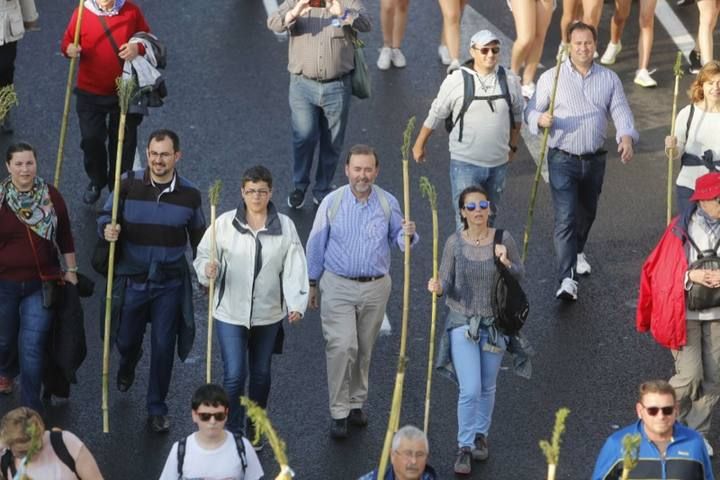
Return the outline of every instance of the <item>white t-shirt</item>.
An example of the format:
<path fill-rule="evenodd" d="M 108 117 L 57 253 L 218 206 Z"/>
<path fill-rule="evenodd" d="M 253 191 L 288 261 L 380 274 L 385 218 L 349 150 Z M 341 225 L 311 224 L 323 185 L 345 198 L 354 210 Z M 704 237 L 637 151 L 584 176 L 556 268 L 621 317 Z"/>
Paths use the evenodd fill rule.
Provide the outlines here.
<path fill-rule="evenodd" d="M 720 136 L 717 131 L 720 127 L 720 113 L 712 112 L 706 112 L 700 108 L 695 108 L 689 135 L 687 135 L 687 122 L 690 110 L 689 104 L 678 113 L 676 123 L 676 136 L 678 140 L 678 150 L 680 154 L 685 152 L 702 157 L 704 150 L 713 150 L 713 160 L 720 160 Z M 697 178 L 709 172 L 707 168 L 702 166 L 682 166 L 676 181 L 677 185 L 694 190 Z"/>
<path fill-rule="evenodd" d="M 256 453 L 248 440 L 243 438 L 247 463 L 245 474 L 242 473 L 242 465 L 237 451 L 237 447 L 232 433 L 226 431 L 226 438 L 224 443 L 218 448 L 211 450 L 203 449 L 197 442 L 196 437 L 197 433 L 194 433 L 187 438 L 185 455 L 183 463 L 183 480 L 259 480 L 264 473 Z M 178 480 L 177 457 L 178 442 L 175 442 L 169 454 L 162 472 L 159 480 Z"/>

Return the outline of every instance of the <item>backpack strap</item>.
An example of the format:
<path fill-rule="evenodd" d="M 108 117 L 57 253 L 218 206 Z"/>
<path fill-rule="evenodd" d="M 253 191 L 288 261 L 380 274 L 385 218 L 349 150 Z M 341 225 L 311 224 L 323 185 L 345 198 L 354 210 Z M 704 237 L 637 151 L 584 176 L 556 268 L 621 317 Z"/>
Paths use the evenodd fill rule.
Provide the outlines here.
<path fill-rule="evenodd" d="M 501 95 L 505 98 L 508 106 L 510 130 L 514 129 L 515 121 L 512 105 L 512 101 L 508 86 L 507 78 L 507 74 L 505 70 L 502 66 L 498 66 L 497 76 L 501 91 Z"/>
<path fill-rule="evenodd" d="M 328 224 L 331 224 L 335 218 L 338 212 L 341 205 L 342 198 L 346 189 L 350 187 L 347 184 L 333 191 L 331 199 L 332 202 L 328 209 L 327 214 L 328 220 Z"/>
<path fill-rule="evenodd" d="M 237 452 L 241 462 L 242 469 L 243 475 L 246 471 L 247 467 L 247 458 L 246 454 L 245 447 L 242 435 L 239 433 L 234 432 L 233 435 L 236 444 Z"/>
<path fill-rule="evenodd" d="M 51 430 L 50 435 L 50 441 L 55 454 L 75 475 L 79 479 L 81 477 L 77 474 L 75 461 L 70 454 L 64 441 L 62 435 L 62 430 Z"/>
<path fill-rule="evenodd" d="M 699 258 L 702 258 L 702 251 L 697 245 L 690 235 L 689 236 L 689 232 L 686 232 L 687 239 L 688 239 L 691 245 L 696 251 L 698 255 Z M 719 245 L 720 247 L 720 245 L 716 244 L 715 248 L 716 252 Z"/>
<path fill-rule="evenodd" d="M 187 437 L 184 437 L 178 441 L 177 456 L 177 464 L 178 480 L 182 480 L 183 474 L 183 467 L 186 450 L 186 445 Z"/>
<path fill-rule="evenodd" d="M 13 478 L 17 472 L 14 463 L 14 458 L 11 450 L 8 448 L 5 452 L 0 459 L 0 470 L 1 468 L 0 476 L 4 477 L 7 473 L 9 469 Z"/>
<path fill-rule="evenodd" d="M 690 105 L 690 111 L 688 117 L 688 118 L 686 125 L 685 142 L 687 145 L 688 135 L 689 137 L 689 132 L 694 114 L 695 110 L 694 104 L 692 102 Z"/>
<path fill-rule="evenodd" d="M 391 208 L 387 196 L 387 192 L 379 186 L 373 184 L 373 189 L 377 194 L 379 202 L 385 216 L 386 222 L 389 222 L 391 217 Z"/>
<path fill-rule="evenodd" d="M 473 75 L 465 70 L 461 69 L 463 79 L 464 89 L 463 102 L 459 113 L 454 122 L 453 121 L 451 130 L 459 123 L 458 141 L 462 142 L 464 123 L 464 116 L 474 99 L 475 93 L 475 85 Z"/>

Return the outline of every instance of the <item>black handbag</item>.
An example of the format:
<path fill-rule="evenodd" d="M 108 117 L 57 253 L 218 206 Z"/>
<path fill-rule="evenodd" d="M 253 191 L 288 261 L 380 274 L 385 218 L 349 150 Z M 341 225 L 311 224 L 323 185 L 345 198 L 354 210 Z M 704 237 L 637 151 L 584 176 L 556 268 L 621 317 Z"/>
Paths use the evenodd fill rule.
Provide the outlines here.
<path fill-rule="evenodd" d="M 491 302 L 496 328 L 507 335 L 513 335 L 520 331 L 527 319 L 529 312 L 529 301 L 519 282 L 502 262 L 495 256 L 495 262 L 497 270 L 491 293 Z M 503 229 L 496 229 L 493 244 L 493 256 L 495 246 L 502 243 Z"/>
<path fill-rule="evenodd" d="M 716 307 L 720 307 L 720 288 L 711 288 L 704 285 L 692 282 L 690 288 L 686 294 L 686 305 L 688 310 L 695 311 Z M 716 243 L 713 249 L 707 250 L 701 250 L 688 234 L 687 237 L 691 245 L 697 252 L 698 259 L 688 267 L 688 271 L 697 269 L 704 270 L 720 270 L 720 257 L 718 257 L 718 248 L 720 248 L 720 238 Z"/>

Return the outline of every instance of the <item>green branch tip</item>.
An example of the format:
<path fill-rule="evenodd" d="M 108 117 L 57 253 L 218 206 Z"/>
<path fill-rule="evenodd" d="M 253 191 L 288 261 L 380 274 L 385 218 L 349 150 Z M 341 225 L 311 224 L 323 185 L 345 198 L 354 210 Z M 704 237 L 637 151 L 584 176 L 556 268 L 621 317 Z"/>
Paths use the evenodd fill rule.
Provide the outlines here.
<path fill-rule="evenodd" d="M 556 413 L 556 418 L 551 441 L 541 440 L 538 444 L 545 455 L 548 465 L 557 465 L 559 461 L 561 438 L 566 428 L 565 423 L 570 411 L 567 407 L 561 407 Z"/>
<path fill-rule="evenodd" d="M 247 397 L 242 396 L 239 401 L 246 409 L 246 414 L 253 423 L 255 427 L 255 438 L 251 441 L 259 441 L 262 434 L 266 437 L 274 453 L 277 462 L 280 466 L 282 472 L 275 478 L 285 480 L 293 478 L 293 473 L 288 464 L 288 460 L 286 452 L 286 444 L 277 434 L 270 421 L 265 410 Z"/>
<path fill-rule="evenodd" d="M 216 206 L 220 203 L 219 202 L 220 192 L 222 188 L 222 181 L 218 179 L 213 184 L 210 188 L 208 194 L 209 200 L 211 205 Z"/>
<path fill-rule="evenodd" d="M 0 121 L 4 120 L 8 113 L 12 107 L 18 105 L 18 98 L 16 92 L 14 88 L 14 84 L 10 84 L 0 88 Z"/>
<path fill-rule="evenodd" d="M 135 93 L 137 84 L 132 77 L 126 79 L 119 76 L 116 80 L 116 88 L 118 97 L 118 101 L 121 112 L 121 114 L 127 114 L 130 102 Z"/>
<path fill-rule="evenodd" d="M 422 196 L 428 199 L 431 205 L 432 210 L 437 210 L 437 194 L 436 189 L 426 176 L 420 176 L 419 184 Z"/>
<path fill-rule="evenodd" d="M 683 76 L 684 74 L 682 62 L 683 53 L 680 51 L 678 51 L 676 56 L 676 60 L 673 69 L 674 75 L 679 78 Z"/>
<path fill-rule="evenodd" d="M 403 144 L 401 148 L 402 160 L 405 161 L 409 159 L 410 145 L 412 139 L 412 135 L 415 129 L 416 117 L 412 116 L 408 121 L 408 122 L 403 135 Z"/>
<path fill-rule="evenodd" d="M 640 434 L 627 434 L 622 438 L 623 452 L 623 468 L 626 470 L 631 471 L 637 467 L 639 455 L 639 450 L 642 438 Z"/>

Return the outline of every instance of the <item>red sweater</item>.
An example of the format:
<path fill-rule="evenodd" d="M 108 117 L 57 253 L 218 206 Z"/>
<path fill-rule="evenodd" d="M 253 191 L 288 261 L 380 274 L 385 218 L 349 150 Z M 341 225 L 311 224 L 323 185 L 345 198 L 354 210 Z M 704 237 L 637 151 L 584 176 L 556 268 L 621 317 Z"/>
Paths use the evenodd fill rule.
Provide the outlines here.
<path fill-rule="evenodd" d="M 0 206 L 0 279 L 19 282 L 40 279 L 32 248 L 29 242 L 28 232 L 26 227 L 8 207 L 5 201 Z M 49 185 L 50 196 L 58 219 L 56 238 L 59 247 L 62 253 L 73 253 L 75 249 L 66 205 L 61 195 L 53 186 Z M 40 237 L 31 230 L 31 236 L 36 250 L 41 271 L 44 276 L 57 276 L 61 273 L 56 250 L 51 242 Z"/>
<path fill-rule="evenodd" d="M 77 86 L 81 90 L 97 95 L 107 96 L 116 94 L 116 78 L 122 75 L 122 67 L 118 56 L 106 35 L 99 17 L 86 8 L 83 13 L 79 43 L 81 48 Z M 104 17 L 119 49 L 137 32 L 151 32 L 139 8 L 128 0 L 121 9 L 118 15 Z M 78 12 L 76 8 L 71 18 L 61 43 L 61 51 L 64 56 L 68 46 L 73 42 Z M 140 54 L 144 54 L 144 47 L 139 44 Z"/>

